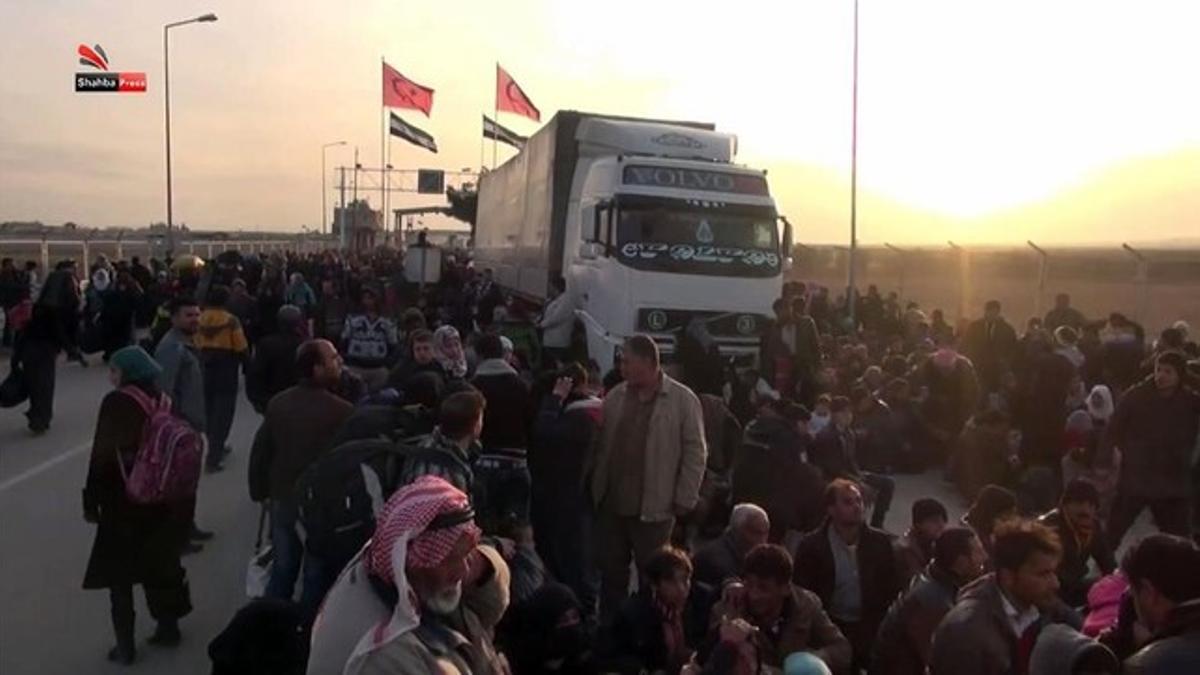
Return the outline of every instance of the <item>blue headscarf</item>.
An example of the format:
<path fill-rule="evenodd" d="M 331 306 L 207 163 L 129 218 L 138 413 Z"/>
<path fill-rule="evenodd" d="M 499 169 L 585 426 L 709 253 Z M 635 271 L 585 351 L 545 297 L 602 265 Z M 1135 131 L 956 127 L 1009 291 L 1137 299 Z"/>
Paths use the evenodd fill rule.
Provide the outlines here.
<path fill-rule="evenodd" d="M 121 349 L 112 354 L 109 361 L 110 366 L 117 369 L 121 374 L 121 385 L 134 384 L 155 384 L 162 371 L 161 366 L 143 349 L 139 346 L 129 346 Z"/>

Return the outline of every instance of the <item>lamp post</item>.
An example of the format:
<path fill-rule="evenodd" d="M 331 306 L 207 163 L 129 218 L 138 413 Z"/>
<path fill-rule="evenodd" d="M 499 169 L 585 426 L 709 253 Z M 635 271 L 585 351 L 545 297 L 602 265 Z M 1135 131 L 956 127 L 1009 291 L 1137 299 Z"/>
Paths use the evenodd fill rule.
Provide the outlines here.
<path fill-rule="evenodd" d="M 859 1 L 854 0 L 853 34 L 852 110 L 851 161 L 851 186 L 850 231 L 847 302 L 850 321 L 852 331 L 857 331 L 856 302 L 857 297 L 856 280 L 857 234 L 857 148 L 859 37 Z"/>
<path fill-rule="evenodd" d="M 167 258 L 172 257 L 174 250 L 172 184 L 171 152 L 170 109 L 169 74 L 169 29 L 189 24 L 203 22 L 216 22 L 217 16 L 212 13 L 208 13 L 193 18 L 166 24 L 163 31 L 164 73 L 165 139 L 166 171 L 167 240 Z"/>
<path fill-rule="evenodd" d="M 326 204 L 327 188 L 324 183 L 326 176 L 326 150 L 331 147 L 346 145 L 346 141 L 340 140 L 341 141 L 332 142 L 322 145 L 321 193 L 322 219 L 321 236 L 327 233 L 327 208 Z"/>

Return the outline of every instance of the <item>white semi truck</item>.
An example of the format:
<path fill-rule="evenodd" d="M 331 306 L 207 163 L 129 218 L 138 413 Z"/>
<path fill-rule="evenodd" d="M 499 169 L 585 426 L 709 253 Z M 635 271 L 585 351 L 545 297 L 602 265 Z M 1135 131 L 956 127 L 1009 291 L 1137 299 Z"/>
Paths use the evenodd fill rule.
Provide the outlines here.
<path fill-rule="evenodd" d="M 747 358 L 755 353 L 790 262 L 791 227 L 779 217 L 764 172 L 733 164 L 737 137 L 716 131 L 712 124 L 660 121 L 564 111 L 535 133 L 517 156 L 481 177 L 474 245 L 476 269 L 492 268 L 497 282 L 511 292 L 545 302 L 553 277 L 563 276 L 577 317 L 586 330 L 589 355 L 607 372 L 623 339 L 638 332 L 652 336 L 667 357 L 675 351 L 676 333 L 695 319 L 702 319 L 724 355 Z"/>

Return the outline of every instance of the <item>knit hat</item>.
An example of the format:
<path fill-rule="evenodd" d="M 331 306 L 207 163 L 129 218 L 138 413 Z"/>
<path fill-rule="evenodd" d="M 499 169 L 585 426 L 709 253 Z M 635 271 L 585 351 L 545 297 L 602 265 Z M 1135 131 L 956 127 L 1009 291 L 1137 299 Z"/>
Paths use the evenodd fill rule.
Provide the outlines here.
<path fill-rule="evenodd" d="M 785 675 L 830 675 L 831 671 L 827 665 L 820 658 L 813 654 L 806 652 L 796 652 L 787 656 L 784 662 L 784 668 L 783 670 Z"/>
<path fill-rule="evenodd" d="M 109 361 L 109 366 L 121 372 L 121 384 L 144 383 L 153 383 L 161 374 L 162 368 L 146 351 L 139 346 L 126 346 L 112 354 Z"/>

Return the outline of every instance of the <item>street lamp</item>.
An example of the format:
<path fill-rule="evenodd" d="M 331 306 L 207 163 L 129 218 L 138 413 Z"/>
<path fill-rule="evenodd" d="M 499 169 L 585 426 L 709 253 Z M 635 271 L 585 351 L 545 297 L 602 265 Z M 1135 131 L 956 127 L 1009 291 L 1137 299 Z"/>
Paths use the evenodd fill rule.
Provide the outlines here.
<path fill-rule="evenodd" d="M 322 185 L 322 189 L 321 193 L 322 197 L 322 225 L 321 234 L 324 235 L 327 230 L 327 208 L 326 204 L 327 188 L 324 183 L 326 176 L 326 150 L 331 147 L 347 145 L 347 141 L 342 140 L 322 145 L 322 174 L 321 179 Z"/>
<path fill-rule="evenodd" d="M 852 331 L 857 331 L 856 303 L 857 295 L 856 281 L 857 243 L 857 152 L 858 100 L 859 42 L 859 1 L 854 0 L 853 25 L 853 59 L 852 82 L 851 161 L 850 246 L 847 285 L 848 283 L 848 311 Z"/>
<path fill-rule="evenodd" d="M 172 189 L 171 156 L 170 107 L 169 80 L 169 29 L 193 23 L 206 22 L 215 22 L 218 18 L 212 12 L 192 18 L 164 25 L 163 41 L 164 53 L 164 88 L 165 122 L 166 185 L 167 203 L 167 258 L 172 257 L 174 250 Z"/>

